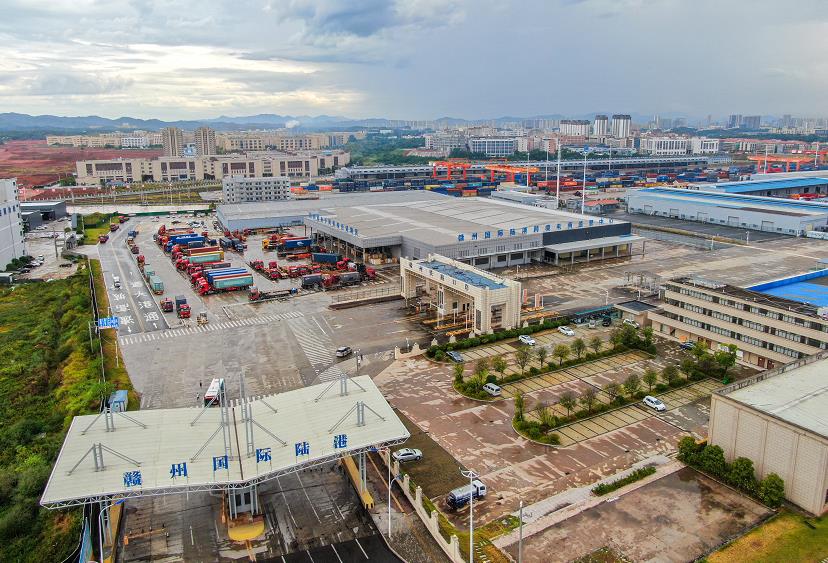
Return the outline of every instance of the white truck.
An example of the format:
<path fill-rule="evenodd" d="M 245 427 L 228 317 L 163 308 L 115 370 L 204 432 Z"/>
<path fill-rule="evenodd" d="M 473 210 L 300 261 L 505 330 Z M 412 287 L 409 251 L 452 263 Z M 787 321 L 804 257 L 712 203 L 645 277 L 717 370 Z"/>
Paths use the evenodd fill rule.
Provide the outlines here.
<path fill-rule="evenodd" d="M 471 484 L 452 490 L 448 495 L 446 501 L 447 506 L 452 510 L 456 510 L 466 505 L 472 497 L 476 499 L 484 498 L 487 493 L 487 487 L 482 481 L 475 479 Z"/>

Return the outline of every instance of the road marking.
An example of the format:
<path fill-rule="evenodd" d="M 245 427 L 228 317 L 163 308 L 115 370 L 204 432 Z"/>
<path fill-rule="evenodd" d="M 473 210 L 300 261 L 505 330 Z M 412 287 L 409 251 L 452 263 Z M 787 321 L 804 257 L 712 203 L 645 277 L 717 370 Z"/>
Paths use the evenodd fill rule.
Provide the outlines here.
<path fill-rule="evenodd" d="M 343 562 L 336 549 L 334 545 L 332 544 L 329 546 L 331 547 L 340 563 L 344 563 Z"/>
<path fill-rule="evenodd" d="M 367 554 L 356 537 L 355 536 L 354 540 L 357 544 L 362 552 L 366 559 L 367 561 L 369 558 Z"/>
<path fill-rule="evenodd" d="M 298 472 L 296 474 L 303 492 L 305 495 L 309 505 L 311 508 L 319 523 L 321 523 L 321 519 L 319 515 L 309 497 L 300 476 Z"/>

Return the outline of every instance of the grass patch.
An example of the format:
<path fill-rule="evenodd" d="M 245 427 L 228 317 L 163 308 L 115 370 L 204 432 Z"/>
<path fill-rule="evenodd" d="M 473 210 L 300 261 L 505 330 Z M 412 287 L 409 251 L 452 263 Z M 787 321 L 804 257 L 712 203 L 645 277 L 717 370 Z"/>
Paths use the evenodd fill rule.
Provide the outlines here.
<path fill-rule="evenodd" d="M 24 284 L 0 291 L 0 325 L 6 329 L 0 333 L 0 416 L 4 422 L 0 427 L 0 561 L 62 561 L 78 543 L 81 510 L 51 511 L 40 508 L 38 503 L 72 416 L 96 412 L 106 387 L 100 382 L 101 362 L 96 345 L 90 350 L 88 327 L 93 318 L 87 268 L 83 263 L 77 272 L 68 278 L 47 283 Z"/>
<path fill-rule="evenodd" d="M 819 562 L 828 556 L 828 518 L 808 518 L 783 509 L 778 515 L 762 525 L 707 557 L 709 563 L 775 563 L 784 561 L 795 562 Z"/>
<path fill-rule="evenodd" d="M 635 469 L 631 474 L 621 479 L 607 483 L 602 483 L 593 488 L 592 491 L 595 495 L 600 496 L 610 493 L 622 487 L 640 480 L 656 473 L 656 468 L 651 466 Z"/>
<path fill-rule="evenodd" d="M 618 553 L 611 548 L 605 546 L 591 553 L 577 559 L 572 563 L 632 563 L 632 560 L 629 559 Z"/>

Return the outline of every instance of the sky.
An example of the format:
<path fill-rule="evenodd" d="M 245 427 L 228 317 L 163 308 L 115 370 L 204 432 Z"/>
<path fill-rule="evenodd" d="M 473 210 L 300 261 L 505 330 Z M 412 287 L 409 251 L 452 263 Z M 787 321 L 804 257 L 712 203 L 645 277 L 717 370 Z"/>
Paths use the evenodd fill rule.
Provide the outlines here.
<path fill-rule="evenodd" d="M 672 115 L 694 117 L 746 114 L 828 116 L 828 15 L 823 0 L 800 0 L 784 5 L 775 0 L 197 0 L 4 0 L 0 29 L 0 112 L 172 119 L 192 119 L 272 113 L 284 115 L 335 115 L 355 118 L 432 119 L 447 116 L 471 119 L 558 114 L 574 117 L 594 112 Z"/>

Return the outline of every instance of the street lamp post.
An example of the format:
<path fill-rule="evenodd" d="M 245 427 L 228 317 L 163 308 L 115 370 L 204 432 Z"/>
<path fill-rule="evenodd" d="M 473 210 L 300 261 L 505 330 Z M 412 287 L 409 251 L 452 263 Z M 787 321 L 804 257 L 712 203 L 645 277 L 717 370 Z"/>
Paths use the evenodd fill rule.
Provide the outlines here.
<path fill-rule="evenodd" d="M 474 553 L 473 549 L 474 545 L 473 528 L 473 511 L 474 489 L 473 481 L 479 476 L 472 470 L 460 470 L 462 476 L 469 478 L 470 487 L 469 491 L 470 495 L 469 501 L 470 511 L 470 522 L 469 526 L 470 530 L 469 547 L 469 563 L 473 563 L 474 559 Z"/>
<path fill-rule="evenodd" d="M 519 533 L 518 556 L 518 563 L 522 563 L 522 552 L 523 530 L 523 502 L 521 499 L 519 510 Z"/>
<path fill-rule="evenodd" d="M 394 481 L 398 480 L 400 476 L 395 476 L 392 480 L 391 475 L 391 467 L 392 461 L 390 447 L 386 449 L 387 453 L 388 482 L 388 540 L 390 543 L 391 537 L 391 533 L 392 529 L 391 522 L 392 517 L 391 510 L 391 489 Z"/>

